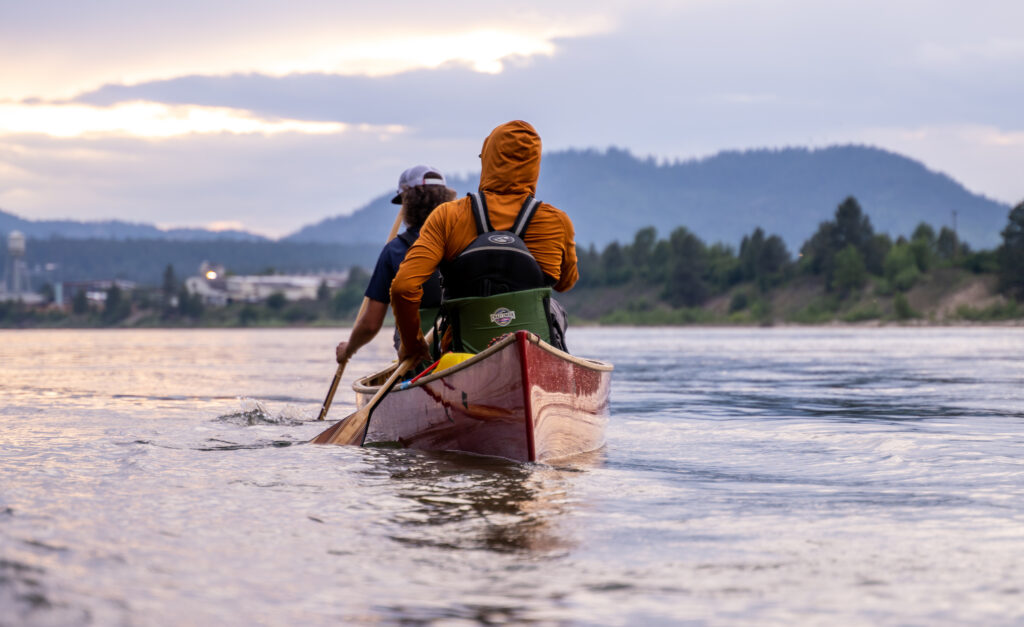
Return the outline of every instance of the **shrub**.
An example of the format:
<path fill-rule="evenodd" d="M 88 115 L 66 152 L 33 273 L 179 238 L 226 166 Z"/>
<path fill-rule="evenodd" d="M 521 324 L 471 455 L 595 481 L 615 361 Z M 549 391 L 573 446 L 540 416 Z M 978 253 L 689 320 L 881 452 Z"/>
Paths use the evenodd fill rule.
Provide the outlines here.
<path fill-rule="evenodd" d="M 919 313 L 912 309 L 905 294 L 901 293 L 897 293 L 893 300 L 894 315 L 897 320 L 908 320 L 908 319 L 920 317 Z"/>
<path fill-rule="evenodd" d="M 837 298 L 833 296 L 818 299 L 812 302 L 803 309 L 791 315 L 790 320 L 794 322 L 806 324 L 816 324 L 830 321 L 835 319 L 835 315 L 839 307 L 839 302 Z"/>
<path fill-rule="evenodd" d="M 910 289 L 918 279 L 920 272 L 917 260 L 910 245 L 905 243 L 894 245 L 886 256 L 883 264 L 884 276 L 893 288 L 900 291 L 905 291 Z"/>
<path fill-rule="evenodd" d="M 732 297 L 729 306 L 729 313 L 734 313 L 746 309 L 749 304 L 749 297 L 746 291 L 738 291 Z"/>
<path fill-rule="evenodd" d="M 882 317 L 882 313 L 877 303 L 872 303 L 860 306 L 841 316 L 842 321 L 851 323 L 878 319 Z"/>
<path fill-rule="evenodd" d="M 850 244 L 835 255 L 835 269 L 833 277 L 833 287 L 839 291 L 844 297 L 850 293 L 863 287 L 867 278 L 867 272 L 863 258 L 857 248 Z"/>
<path fill-rule="evenodd" d="M 238 317 L 239 323 L 243 326 L 248 326 L 253 323 L 258 321 L 260 317 L 260 313 L 259 309 L 249 304 L 245 304 L 239 312 Z"/>
<path fill-rule="evenodd" d="M 276 311 L 280 311 L 287 304 L 287 300 L 285 296 L 282 292 L 273 292 L 267 299 L 266 303 L 269 308 Z"/>
<path fill-rule="evenodd" d="M 1002 303 L 996 303 L 983 308 L 975 308 L 965 304 L 957 307 L 955 317 L 965 320 L 982 322 L 987 321 L 1015 319 L 1024 316 L 1024 311 L 1022 311 L 1015 299 L 1011 299 Z"/>

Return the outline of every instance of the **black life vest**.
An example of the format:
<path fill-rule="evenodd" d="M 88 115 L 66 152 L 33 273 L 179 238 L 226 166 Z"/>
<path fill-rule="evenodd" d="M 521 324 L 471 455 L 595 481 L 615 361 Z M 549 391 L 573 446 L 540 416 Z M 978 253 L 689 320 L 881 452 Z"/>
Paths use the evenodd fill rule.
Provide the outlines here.
<path fill-rule="evenodd" d="M 545 274 L 523 241 L 522 237 L 541 202 L 531 195 L 526 198 L 510 230 L 495 231 L 490 221 L 484 195 L 475 193 L 469 193 L 478 236 L 451 261 L 441 264 L 443 300 L 468 297 L 482 297 L 554 285 L 555 281 Z"/>
<path fill-rule="evenodd" d="M 440 272 L 436 270 L 422 286 L 423 294 L 420 307 L 424 309 L 438 308 L 442 301 L 441 278 Z M 406 231 L 397 235 L 410 248 L 418 237 Z"/>

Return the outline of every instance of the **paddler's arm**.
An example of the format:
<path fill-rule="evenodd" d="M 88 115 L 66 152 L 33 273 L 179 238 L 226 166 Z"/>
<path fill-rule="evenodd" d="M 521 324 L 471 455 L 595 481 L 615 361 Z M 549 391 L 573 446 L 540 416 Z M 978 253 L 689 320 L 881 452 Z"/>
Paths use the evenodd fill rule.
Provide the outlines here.
<path fill-rule="evenodd" d="M 442 205 L 429 216 L 421 229 L 419 237 L 409 249 L 391 285 L 391 296 L 392 306 L 401 341 L 400 359 L 411 357 L 424 358 L 428 356 L 429 350 L 424 340 L 420 325 L 419 309 L 423 293 L 422 286 L 437 268 L 443 258 L 445 237 L 444 233 Z"/>
<path fill-rule="evenodd" d="M 339 343 L 336 349 L 336 356 L 338 363 L 346 362 L 362 347 L 371 341 L 381 329 L 389 304 L 367 297 L 366 304 L 354 324 L 348 340 Z"/>

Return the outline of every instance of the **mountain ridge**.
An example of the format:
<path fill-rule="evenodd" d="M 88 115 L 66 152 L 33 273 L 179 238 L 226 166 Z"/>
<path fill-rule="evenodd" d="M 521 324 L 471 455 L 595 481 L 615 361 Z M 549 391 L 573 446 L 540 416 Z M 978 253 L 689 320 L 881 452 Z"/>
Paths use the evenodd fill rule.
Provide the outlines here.
<path fill-rule="evenodd" d="M 757 227 L 781 236 L 795 251 L 848 195 L 856 197 L 877 231 L 908 236 L 919 222 L 956 227 L 962 240 L 982 249 L 998 245 L 1010 206 L 971 192 L 946 174 L 930 170 L 918 161 L 876 147 L 847 145 L 822 148 L 766 148 L 741 151 L 724 151 L 705 158 L 660 163 L 653 158 L 640 158 L 621 148 L 554 151 L 544 154 L 537 196 L 567 212 L 575 224 L 577 244 L 587 246 L 629 241 L 638 229 L 652 225 L 663 235 L 682 225 L 706 241 L 734 245 Z M 121 221 L 27 220 L 0 209 L 0 233 L 18 229 L 30 238 L 109 239 L 151 239 L 181 241 L 270 241 L 274 239 L 239 230 L 218 231 L 196 228 L 162 230 L 153 225 Z M 379 235 L 389 229 L 397 208 L 389 202 L 393 192 L 384 193 L 349 214 L 330 216 L 275 241 L 347 244 L 378 243 Z M 462 195 L 477 188 L 479 175 L 449 176 L 449 185 Z"/>
<path fill-rule="evenodd" d="M 56 237 L 71 239 L 109 239 L 116 240 L 139 239 L 153 239 L 190 242 L 195 241 L 227 240 L 238 241 L 271 241 L 269 238 L 242 230 L 224 230 L 216 231 L 199 228 L 186 228 L 162 229 L 150 224 L 129 222 L 120 220 L 86 221 L 64 220 L 31 220 L 23 218 L 0 208 L 0 233 L 8 233 L 14 230 L 20 231 L 27 237 L 38 239 L 48 239 Z"/>
<path fill-rule="evenodd" d="M 973 193 L 945 174 L 927 169 L 920 161 L 874 147 L 848 145 L 823 148 L 784 148 L 721 152 L 706 158 L 666 163 L 640 158 L 621 148 L 558 151 L 544 155 L 538 187 L 538 197 L 566 211 L 575 223 L 577 244 L 603 246 L 613 241 L 628 242 L 638 229 L 651 225 L 664 234 L 682 225 L 706 241 L 735 244 L 757 227 L 782 236 L 790 247 L 797 250 L 848 195 L 856 197 L 878 231 L 890 233 L 893 237 L 910 234 L 919 222 L 952 226 L 953 212 L 957 212 L 957 229 L 961 239 L 976 247 L 996 247 L 1010 206 Z M 287 241 L 365 242 L 386 229 L 394 213 L 387 202 L 391 194 L 383 194 L 351 214 L 327 218 L 282 238 Z M 450 177 L 449 184 L 461 194 L 476 188 L 478 177 Z"/>

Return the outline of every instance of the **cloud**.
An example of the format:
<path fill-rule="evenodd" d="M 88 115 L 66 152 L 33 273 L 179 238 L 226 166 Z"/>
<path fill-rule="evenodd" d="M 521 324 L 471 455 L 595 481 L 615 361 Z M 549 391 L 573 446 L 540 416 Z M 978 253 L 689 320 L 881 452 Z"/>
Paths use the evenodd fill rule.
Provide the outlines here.
<path fill-rule="evenodd" d="M 549 55 L 554 52 L 554 40 L 610 29 L 610 20 L 602 12 L 573 3 L 554 9 L 538 2 L 522 2 L 514 9 L 497 7 L 467 11 L 461 3 L 438 1 L 426 6 L 409 2 L 391 2 L 380 6 L 307 0 L 285 4 L 257 1 L 243 4 L 187 1 L 165 4 L 114 1 L 99 3 L 20 3 L 4 9 L 4 19 L 0 21 L 0 59 L 19 59 L 5 62 L 0 98 L 41 97 L 54 100 L 107 83 L 139 83 L 191 74 L 216 75 L 257 72 L 272 75 L 317 72 L 351 75 L 381 75 L 457 62 L 484 72 L 501 71 L 501 59 L 511 56 Z M 53 10 L 53 4 L 65 4 L 64 10 Z M 61 54 L 58 49 L 74 50 L 74 54 Z"/>
<path fill-rule="evenodd" d="M 64 139 L 36 135 L 0 136 L 0 208 L 31 219 L 71 218 L 89 220 L 116 218 L 171 227 L 204 225 L 214 221 L 236 221 L 263 235 L 280 236 L 328 216 L 348 213 L 394 187 L 399 172 L 427 156 L 446 172 L 458 173 L 451 164 L 478 149 L 478 142 L 461 143 L 445 139 L 405 138 L 399 146 L 393 136 L 355 128 L 340 135 L 311 135 L 298 133 L 222 135 L 190 135 L 158 140 L 121 137 L 84 137 Z"/>
<path fill-rule="evenodd" d="M 493 126 L 516 117 L 534 122 L 547 150 L 616 146 L 667 159 L 705 156 L 723 149 L 864 142 L 908 154 L 999 200 L 1015 202 L 1024 196 L 1018 137 L 1024 130 L 1018 108 L 1024 97 L 1024 56 L 1017 25 L 1024 22 L 1024 2 L 940 3 L 919 0 L 828 3 L 806 0 L 754 3 L 737 0 L 523 3 L 481 6 L 442 1 L 424 11 L 419 3 L 361 4 L 328 2 L 248 3 L 242 16 L 235 5 L 188 0 L 172 5 L 142 5 L 124 0 L 46 11 L 41 3 L 15 3 L 0 21 L 0 62 L 8 104 L 40 111 L 61 104 L 113 121 L 97 124 L 108 136 L 60 139 L 0 133 L 0 207 L 34 217 L 117 217 L 183 225 L 236 220 L 265 233 L 283 233 L 326 216 L 349 212 L 392 187 L 398 172 L 416 162 L 430 162 L 453 174 L 476 170 L 480 141 Z M 228 133 L 175 134 L 160 140 L 115 121 L 133 106 L 154 107 L 151 119 L 212 115 Z M 388 47 L 405 37 L 416 43 L 396 52 Z"/>

